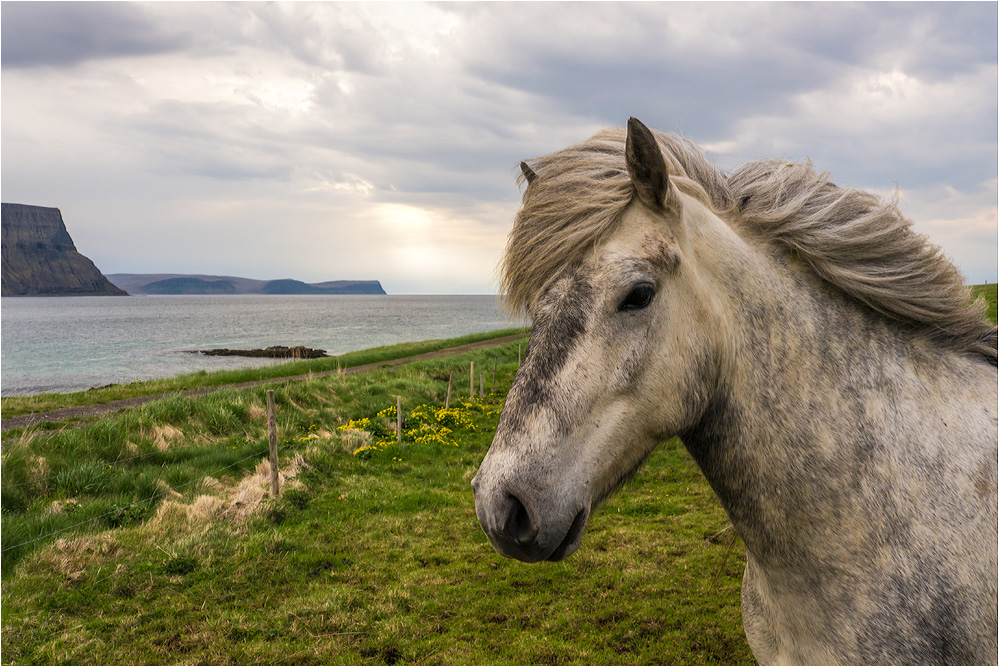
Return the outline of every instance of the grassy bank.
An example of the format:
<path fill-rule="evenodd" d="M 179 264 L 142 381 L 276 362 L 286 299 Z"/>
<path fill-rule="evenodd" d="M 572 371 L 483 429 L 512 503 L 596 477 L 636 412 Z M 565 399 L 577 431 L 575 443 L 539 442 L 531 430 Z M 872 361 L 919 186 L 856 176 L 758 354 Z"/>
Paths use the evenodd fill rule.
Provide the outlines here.
<path fill-rule="evenodd" d="M 292 362 L 277 365 L 226 371 L 207 372 L 203 371 L 166 378 L 76 392 L 4 397 L 0 402 L 0 416 L 7 418 L 23 414 L 87 405 L 91 405 L 132 398 L 262 380 L 325 372 L 402 358 L 466 344 L 483 341 L 523 332 L 523 328 L 514 328 L 445 339 L 405 343 L 362 350 L 333 357 Z"/>
<path fill-rule="evenodd" d="M 580 551 L 564 563 L 526 565 L 495 555 L 477 524 L 469 482 L 490 442 L 502 401 L 517 367 L 517 344 L 352 376 L 335 376 L 291 383 L 277 391 L 283 492 L 281 499 L 266 498 L 264 389 L 224 391 L 199 399 L 170 398 L 73 430 L 20 435 L 3 442 L 3 658 L 5 663 L 511 663 L 727 663 L 752 661 L 738 620 L 742 546 L 732 541 L 726 517 L 685 450 L 675 441 L 661 447 L 640 474 L 594 516 Z M 487 393 L 496 363 L 496 386 L 484 400 L 468 400 L 468 364 L 484 370 Z M 409 428 L 400 447 L 390 430 L 396 397 L 401 395 Z M 457 411 L 440 412 L 452 371 Z"/>

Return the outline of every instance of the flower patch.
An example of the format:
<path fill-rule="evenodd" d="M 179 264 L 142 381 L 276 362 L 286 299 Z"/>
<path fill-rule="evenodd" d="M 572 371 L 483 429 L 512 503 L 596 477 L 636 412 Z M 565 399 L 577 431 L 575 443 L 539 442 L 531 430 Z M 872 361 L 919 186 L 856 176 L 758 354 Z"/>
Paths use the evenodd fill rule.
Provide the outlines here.
<path fill-rule="evenodd" d="M 473 432 L 478 429 L 472 417 L 473 411 L 489 416 L 499 413 L 493 410 L 494 406 L 475 402 L 463 403 L 459 406 L 448 408 L 423 404 L 417 406 L 404 418 L 402 442 L 417 445 L 442 445 L 458 447 L 462 444 L 460 437 L 463 432 Z M 337 429 L 342 432 L 363 431 L 378 440 L 371 443 L 366 443 L 354 450 L 353 455 L 366 458 L 396 442 L 394 431 L 388 431 L 381 420 L 396 421 L 396 406 L 392 405 L 376 413 L 375 420 L 367 417 L 350 420 Z"/>

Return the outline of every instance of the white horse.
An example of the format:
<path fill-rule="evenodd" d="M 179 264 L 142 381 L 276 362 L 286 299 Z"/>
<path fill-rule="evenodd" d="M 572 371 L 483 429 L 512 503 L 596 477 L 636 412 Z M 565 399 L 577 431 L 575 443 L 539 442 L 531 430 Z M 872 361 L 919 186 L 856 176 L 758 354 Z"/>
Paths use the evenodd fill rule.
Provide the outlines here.
<path fill-rule="evenodd" d="M 678 434 L 719 498 L 748 552 L 742 592 L 743 625 L 754 654 L 762 663 L 997 663 L 997 332 L 974 303 L 956 270 L 894 207 L 867 193 L 838 188 L 808 166 L 765 159 L 724 175 L 686 140 L 651 131 L 633 118 L 628 125 L 522 166 L 527 186 L 503 261 L 503 286 L 512 309 L 527 311 L 534 323 L 527 355 L 511 389 L 492 445 L 473 482 L 478 520 L 497 552 L 528 562 L 565 559 L 579 546 L 590 512 L 640 466 L 657 444 Z"/>

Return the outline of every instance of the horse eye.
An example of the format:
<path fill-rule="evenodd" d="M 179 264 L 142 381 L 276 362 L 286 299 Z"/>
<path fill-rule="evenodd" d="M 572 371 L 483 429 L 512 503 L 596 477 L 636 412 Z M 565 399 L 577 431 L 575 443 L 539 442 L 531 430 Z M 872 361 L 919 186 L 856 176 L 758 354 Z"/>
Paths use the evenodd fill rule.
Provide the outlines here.
<path fill-rule="evenodd" d="M 646 308 L 651 302 L 655 294 L 655 289 L 651 284 L 645 283 L 634 286 L 618 307 L 618 311 L 633 310 L 640 310 Z"/>

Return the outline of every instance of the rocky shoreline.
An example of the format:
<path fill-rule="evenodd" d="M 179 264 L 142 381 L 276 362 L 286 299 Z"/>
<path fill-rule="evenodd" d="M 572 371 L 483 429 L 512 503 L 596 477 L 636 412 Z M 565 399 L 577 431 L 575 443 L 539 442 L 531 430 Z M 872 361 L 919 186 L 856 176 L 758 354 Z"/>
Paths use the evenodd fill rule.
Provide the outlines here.
<path fill-rule="evenodd" d="M 290 359 L 294 360 L 322 358 L 331 356 L 325 351 L 301 346 L 288 347 L 284 346 L 273 346 L 261 349 L 238 349 L 218 348 L 210 350 L 193 351 L 207 356 L 233 356 Z"/>

